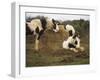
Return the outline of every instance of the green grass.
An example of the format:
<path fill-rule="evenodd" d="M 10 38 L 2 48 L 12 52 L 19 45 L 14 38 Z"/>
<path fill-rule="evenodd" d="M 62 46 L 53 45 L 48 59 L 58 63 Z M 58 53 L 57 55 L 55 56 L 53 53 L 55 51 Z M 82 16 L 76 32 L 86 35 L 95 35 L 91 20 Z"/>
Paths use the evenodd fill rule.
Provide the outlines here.
<path fill-rule="evenodd" d="M 63 49 L 62 47 L 62 43 L 66 38 L 67 40 L 67 38 L 66 34 L 68 33 L 62 32 L 55 33 L 51 31 L 46 31 L 41 37 L 39 45 L 39 51 L 35 51 L 34 48 L 34 41 L 35 41 L 33 36 L 31 35 L 26 36 L 26 67 L 44 66 L 50 66 L 65 65 L 76 65 L 85 64 L 89 64 L 89 38 L 86 36 L 89 34 L 85 34 L 87 35 L 83 37 L 81 39 L 81 44 L 85 49 L 85 51 L 83 52 L 74 53 L 73 51 Z"/>

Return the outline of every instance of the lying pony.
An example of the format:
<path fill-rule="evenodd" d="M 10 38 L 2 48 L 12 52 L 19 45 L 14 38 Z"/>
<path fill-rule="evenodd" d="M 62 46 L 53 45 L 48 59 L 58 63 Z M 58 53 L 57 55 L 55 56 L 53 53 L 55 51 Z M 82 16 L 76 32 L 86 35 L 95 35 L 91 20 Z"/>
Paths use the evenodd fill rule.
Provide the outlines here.
<path fill-rule="evenodd" d="M 76 33 L 72 36 L 68 37 L 68 39 L 63 42 L 62 46 L 64 49 L 68 49 L 74 51 L 74 52 L 78 52 L 78 49 L 82 51 L 84 51 L 84 48 L 80 46 L 80 43 L 79 34 Z"/>

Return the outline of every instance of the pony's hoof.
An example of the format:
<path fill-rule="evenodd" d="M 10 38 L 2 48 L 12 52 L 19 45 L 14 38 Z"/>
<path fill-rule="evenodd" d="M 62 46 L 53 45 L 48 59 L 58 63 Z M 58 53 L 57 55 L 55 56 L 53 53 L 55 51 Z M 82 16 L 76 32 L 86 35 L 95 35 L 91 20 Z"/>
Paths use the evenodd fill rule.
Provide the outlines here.
<path fill-rule="evenodd" d="M 80 50 L 83 51 L 85 50 L 84 47 L 80 47 Z"/>
<path fill-rule="evenodd" d="M 78 53 L 78 50 L 74 50 L 75 53 Z"/>

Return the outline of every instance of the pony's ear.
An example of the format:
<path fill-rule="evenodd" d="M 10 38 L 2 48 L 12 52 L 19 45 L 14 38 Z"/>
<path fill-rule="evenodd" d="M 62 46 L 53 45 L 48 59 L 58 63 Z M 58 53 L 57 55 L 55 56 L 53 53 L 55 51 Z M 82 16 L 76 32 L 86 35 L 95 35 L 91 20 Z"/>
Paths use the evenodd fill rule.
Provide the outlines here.
<path fill-rule="evenodd" d="M 52 22 L 55 23 L 55 21 L 56 20 L 52 19 Z"/>
<path fill-rule="evenodd" d="M 78 31 L 76 31 L 75 34 L 79 39 L 80 37 L 80 35 Z"/>

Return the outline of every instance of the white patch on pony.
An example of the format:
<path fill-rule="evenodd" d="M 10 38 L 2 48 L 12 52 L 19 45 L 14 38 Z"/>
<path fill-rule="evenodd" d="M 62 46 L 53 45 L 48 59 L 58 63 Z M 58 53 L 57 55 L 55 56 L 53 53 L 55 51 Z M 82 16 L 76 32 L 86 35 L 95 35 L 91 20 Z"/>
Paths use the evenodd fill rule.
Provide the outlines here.
<path fill-rule="evenodd" d="M 77 42 L 76 48 L 80 48 L 80 40 L 77 36 L 76 38 Z"/>
<path fill-rule="evenodd" d="M 41 25 L 42 27 L 40 19 L 34 19 L 30 22 L 25 22 L 27 23 L 29 28 L 30 28 L 31 31 L 35 31 L 35 30 L 38 26 L 39 30 L 43 30 L 42 29 Z"/>
<path fill-rule="evenodd" d="M 69 37 L 68 38 L 68 39 L 64 41 L 63 42 L 62 47 L 65 49 L 69 49 L 69 45 L 68 47 L 69 43 L 72 43 L 73 42 L 72 39 L 73 41 L 72 37 L 73 36 Z"/>
<path fill-rule="evenodd" d="M 71 30 L 72 30 L 72 33 L 75 34 L 75 30 L 73 26 L 68 24 L 68 25 L 65 26 L 67 32 Z"/>
<path fill-rule="evenodd" d="M 59 32 L 55 29 L 53 29 L 54 32 Z"/>
<path fill-rule="evenodd" d="M 59 31 L 59 27 L 57 23 L 56 26 L 56 30 Z"/>

